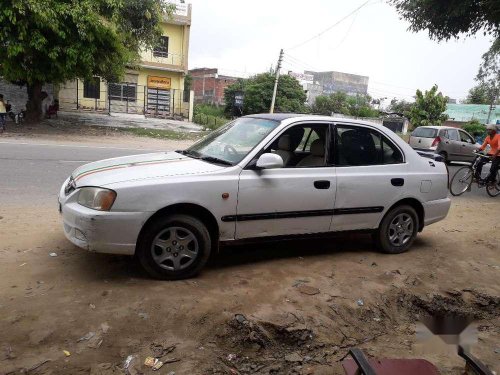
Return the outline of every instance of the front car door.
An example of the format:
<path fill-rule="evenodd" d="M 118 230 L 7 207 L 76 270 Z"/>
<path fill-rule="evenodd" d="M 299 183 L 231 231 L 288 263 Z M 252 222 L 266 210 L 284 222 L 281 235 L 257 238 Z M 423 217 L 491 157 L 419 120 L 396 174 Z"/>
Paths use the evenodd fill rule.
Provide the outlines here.
<path fill-rule="evenodd" d="M 373 127 L 355 124 L 337 124 L 335 128 L 334 157 L 334 163 L 336 167 L 337 189 L 331 231 L 338 231 L 368 229 L 373 229 L 378 226 L 383 214 L 404 192 L 405 177 L 407 173 L 407 165 L 404 161 L 404 154 L 390 139 Z"/>
<path fill-rule="evenodd" d="M 448 155 L 448 160 L 454 161 L 455 160 L 462 160 L 462 149 L 459 134 L 457 129 L 447 129 L 446 131 L 447 137 L 446 135 L 445 145 L 446 143 L 445 150 Z"/>
<path fill-rule="evenodd" d="M 256 158 L 265 152 L 273 152 L 283 157 L 286 162 L 283 168 L 262 170 L 257 170 L 252 166 L 255 160 L 242 170 L 240 177 L 237 210 L 237 216 L 228 219 L 236 220 L 236 239 L 325 232 L 329 231 L 334 205 L 336 184 L 335 177 L 335 168 L 328 163 L 331 132 L 329 123 L 323 122 L 293 124 L 286 128 L 258 153 Z"/>
<path fill-rule="evenodd" d="M 459 130 L 459 134 L 461 142 L 461 159 L 465 161 L 473 161 L 475 157 L 474 153 L 472 153 L 476 150 L 477 146 L 475 145 L 475 141 L 469 134 L 462 130 Z"/>

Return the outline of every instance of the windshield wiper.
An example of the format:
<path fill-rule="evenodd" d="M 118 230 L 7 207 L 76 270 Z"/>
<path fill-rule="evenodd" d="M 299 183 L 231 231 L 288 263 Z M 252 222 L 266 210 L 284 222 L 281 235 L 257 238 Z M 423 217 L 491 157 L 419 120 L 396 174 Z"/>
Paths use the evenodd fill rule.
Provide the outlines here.
<path fill-rule="evenodd" d="M 200 159 L 200 154 L 195 151 L 189 150 L 176 150 L 175 152 L 179 153 L 183 155 L 191 157 L 196 159 Z"/>
<path fill-rule="evenodd" d="M 233 163 L 230 162 L 225 160 L 210 156 L 203 156 L 199 158 L 201 159 L 201 160 L 214 163 L 226 165 L 231 166 L 233 166 Z"/>

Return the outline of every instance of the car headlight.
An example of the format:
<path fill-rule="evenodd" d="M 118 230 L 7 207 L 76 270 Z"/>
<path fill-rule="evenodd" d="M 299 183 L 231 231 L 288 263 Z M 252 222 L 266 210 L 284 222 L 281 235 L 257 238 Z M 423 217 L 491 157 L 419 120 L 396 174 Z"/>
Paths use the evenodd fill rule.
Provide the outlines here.
<path fill-rule="evenodd" d="M 103 211 L 109 211 L 111 208 L 116 198 L 116 192 L 112 190 L 102 188 L 94 187 L 84 187 L 80 189 L 78 196 L 78 203 L 83 206 L 93 209 Z"/>

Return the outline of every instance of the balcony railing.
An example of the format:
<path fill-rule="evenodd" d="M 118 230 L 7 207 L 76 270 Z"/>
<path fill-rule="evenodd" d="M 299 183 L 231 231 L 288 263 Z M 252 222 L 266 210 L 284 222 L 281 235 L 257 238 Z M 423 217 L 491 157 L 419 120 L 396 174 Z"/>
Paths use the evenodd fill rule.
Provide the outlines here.
<path fill-rule="evenodd" d="M 174 66 L 180 69 L 184 69 L 184 56 L 172 53 L 168 53 L 156 51 L 157 52 L 151 51 L 146 51 L 141 54 L 143 64 L 151 63 Z"/>

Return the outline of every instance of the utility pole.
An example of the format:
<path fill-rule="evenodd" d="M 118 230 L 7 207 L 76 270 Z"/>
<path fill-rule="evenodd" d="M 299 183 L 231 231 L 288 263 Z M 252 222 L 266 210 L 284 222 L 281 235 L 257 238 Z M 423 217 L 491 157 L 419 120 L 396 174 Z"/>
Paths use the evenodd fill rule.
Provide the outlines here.
<path fill-rule="evenodd" d="M 270 113 L 274 113 L 275 100 L 276 98 L 278 82 L 279 78 L 279 74 L 283 57 L 284 52 L 283 49 L 281 49 L 277 65 L 276 72 L 274 87 L 271 105 L 270 109 Z"/>
<path fill-rule="evenodd" d="M 496 97 L 494 96 L 491 103 L 489 108 L 488 117 L 486 123 L 487 124 L 489 124 L 491 116 L 491 114 L 495 109 L 495 105 Z"/>

